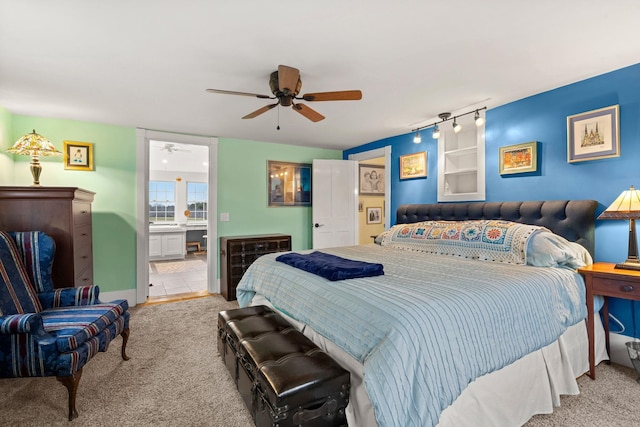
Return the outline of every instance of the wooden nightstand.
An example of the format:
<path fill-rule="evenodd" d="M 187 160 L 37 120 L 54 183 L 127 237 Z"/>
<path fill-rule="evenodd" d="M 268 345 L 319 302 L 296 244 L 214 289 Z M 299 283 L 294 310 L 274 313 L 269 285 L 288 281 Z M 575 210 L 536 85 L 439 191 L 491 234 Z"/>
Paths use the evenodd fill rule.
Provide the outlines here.
<path fill-rule="evenodd" d="M 590 368 L 589 375 L 592 379 L 595 379 L 595 360 L 594 337 L 594 302 L 593 298 L 596 294 L 603 296 L 605 301 L 602 310 L 607 354 L 610 354 L 608 308 L 608 297 L 613 297 L 630 300 L 640 300 L 640 271 L 619 269 L 615 269 L 615 264 L 611 263 L 595 263 L 595 264 L 577 269 L 583 276 L 585 281 L 587 310 L 588 311 L 587 324 L 589 347 L 589 364 Z"/>

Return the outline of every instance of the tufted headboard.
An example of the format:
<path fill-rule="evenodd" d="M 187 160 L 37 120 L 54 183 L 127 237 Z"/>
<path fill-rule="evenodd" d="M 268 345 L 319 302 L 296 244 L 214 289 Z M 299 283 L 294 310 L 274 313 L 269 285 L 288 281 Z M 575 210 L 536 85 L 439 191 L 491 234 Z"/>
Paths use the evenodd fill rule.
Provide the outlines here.
<path fill-rule="evenodd" d="M 557 200 L 553 201 L 488 202 L 448 203 L 436 204 L 407 204 L 399 206 L 397 210 L 397 224 L 432 220 L 459 220 L 498 219 L 534 225 L 543 226 L 570 241 L 576 242 L 584 246 L 594 257 L 595 221 L 595 212 L 599 202 L 593 200 Z"/>

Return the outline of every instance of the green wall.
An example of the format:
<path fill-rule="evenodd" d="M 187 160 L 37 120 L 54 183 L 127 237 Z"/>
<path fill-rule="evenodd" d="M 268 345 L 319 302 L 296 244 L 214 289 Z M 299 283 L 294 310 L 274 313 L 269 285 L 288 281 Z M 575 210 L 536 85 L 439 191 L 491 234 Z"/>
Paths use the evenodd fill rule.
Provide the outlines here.
<path fill-rule="evenodd" d="M 308 207 L 268 207 L 267 198 L 267 160 L 273 160 L 286 162 L 311 163 L 313 159 L 342 159 L 342 152 L 337 150 L 321 149 L 231 139 L 219 138 L 218 165 L 218 213 L 228 212 L 230 216 L 230 222 L 218 222 L 218 236 L 276 233 L 290 234 L 292 238 L 292 250 L 311 249 L 312 230 L 311 219 L 312 209 Z"/>
<path fill-rule="evenodd" d="M 13 182 L 13 163 L 10 154 L 6 153 L 6 149 L 10 148 L 16 140 L 12 140 L 12 115 L 4 108 L 0 107 L 0 185 L 7 185 Z"/>
<path fill-rule="evenodd" d="M 136 289 L 136 132 L 133 128 L 70 120 L 14 115 L 0 106 L 0 185 L 28 186 L 32 184 L 28 156 L 8 155 L 4 153 L 18 138 L 34 130 L 49 139 L 59 150 L 63 152 L 63 140 L 94 143 L 95 172 L 64 170 L 62 157 L 41 157 L 43 168 L 40 180 L 42 186 L 71 186 L 83 188 L 96 193 L 93 205 L 93 227 L 94 279 L 103 292 Z M 314 158 L 342 159 L 342 151 L 223 138 L 219 138 L 218 159 L 218 212 L 229 212 L 230 222 L 218 222 L 218 235 L 278 233 L 291 234 L 293 250 L 307 249 L 311 247 L 311 208 L 297 207 L 267 208 L 267 160 L 306 163 L 311 163 Z"/>
<path fill-rule="evenodd" d="M 12 119 L 12 142 L 33 130 L 50 140 L 62 152 L 64 140 L 93 143 L 95 171 L 73 171 L 64 169 L 62 156 L 41 157 L 43 167 L 40 179 L 42 186 L 64 186 L 79 187 L 96 193 L 92 206 L 93 224 L 94 282 L 99 285 L 102 292 L 132 289 L 136 288 L 136 227 L 135 222 L 136 204 L 136 134 L 135 129 L 131 128 L 69 120 L 34 117 L 14 115 Z M 28 165 L 30 156 L 14 155 L 14 181 L 10 185 L 27 186 L 32 185 L 32 179 Z"/>

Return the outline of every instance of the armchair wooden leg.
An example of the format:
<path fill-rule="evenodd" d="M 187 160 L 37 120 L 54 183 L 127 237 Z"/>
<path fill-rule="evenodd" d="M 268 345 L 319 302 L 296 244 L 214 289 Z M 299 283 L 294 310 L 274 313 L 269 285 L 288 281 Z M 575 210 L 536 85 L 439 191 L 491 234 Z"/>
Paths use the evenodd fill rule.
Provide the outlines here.
<path fill-rule="evenodd" d="M 122 347 L 121 351 L 121 355 L 124 360 L 129 360 L 130 358 L 126 353 L 126 347 L 128 340 L 130 331 L 128 327 L 122 331 L 121 335 L 123 339 Z"/>
<path fill-rule="evenodd" d="M 75 418 L 79 416 L 75 406 L 78 384 L 82 374 L 82 368 L 70 376 L 58 376 L 57 379 L 60 382 L 67 388 L 68 392 L 69 421 L 71 421 Z"/>

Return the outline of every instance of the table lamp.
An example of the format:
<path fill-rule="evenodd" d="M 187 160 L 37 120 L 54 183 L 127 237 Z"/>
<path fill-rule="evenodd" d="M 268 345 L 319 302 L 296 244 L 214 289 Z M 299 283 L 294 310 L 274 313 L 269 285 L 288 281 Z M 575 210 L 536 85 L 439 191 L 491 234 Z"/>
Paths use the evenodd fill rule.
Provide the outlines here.
<path fill-rule="evenodd" d="M 33 186 L 39 186 L 40 184 L 39 178 L 42 168 L 39 159 L 40 156 L 44 156 L 61 155 L 62 153 L 55 148 L 52 143 L 42 136 L 36 133 L 34 128 L 33 133 L 29 133 L 23 136 L 10 148 L 7 151 L 14 154 L 29 155 L 31 156 L 30 168 L 33 178 Z"/>
<path fill-rule="evenodd" d="M 635 225 L 635 219 L 640 218 L 640 190 L 635 190 L 632 185 L 629 190 L 624 191 L 604 212 L 598 216 L 598 219 L 629 219 L 629 229 L 628 256 L 627 260 L 621 263 L 616 264 L 615 268 L 621 269 L 640 270 L 640 261 L 638 258 L 638 249 Z"/>

